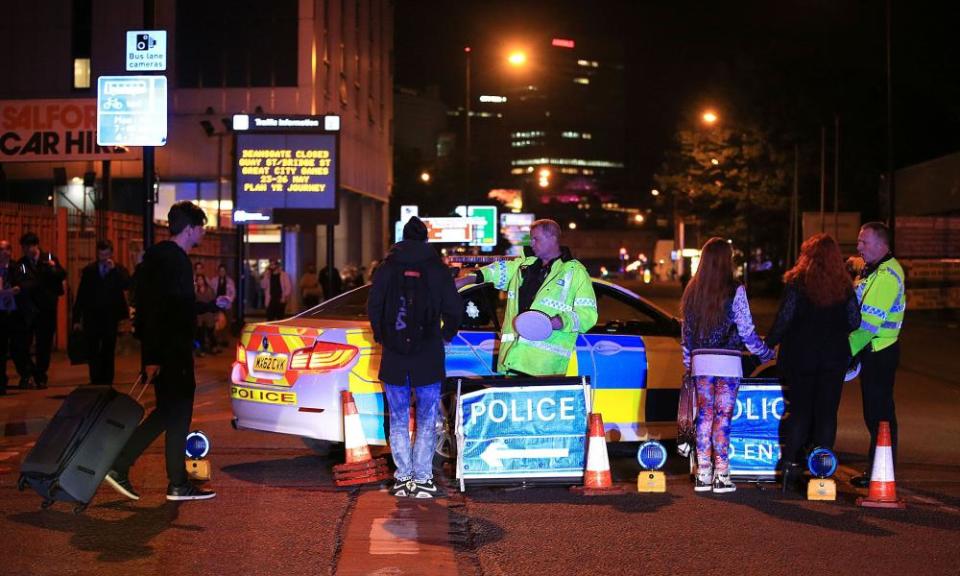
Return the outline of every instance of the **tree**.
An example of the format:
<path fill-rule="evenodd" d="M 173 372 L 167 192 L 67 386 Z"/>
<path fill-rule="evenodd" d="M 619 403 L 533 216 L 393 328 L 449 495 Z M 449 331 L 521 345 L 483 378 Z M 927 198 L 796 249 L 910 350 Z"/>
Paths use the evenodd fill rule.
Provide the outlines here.
<path fill-rule="evenodd" d="M 704 235 L 730 238 L 743 250 L 761 248 L 781 254 L 786 241 L 787 211 L 789 204 L 788 176 L 792 169 L 792 163 L 786 152 L 786 146 L 775 146 L 768 134 L 754 125 L 746 123 L 732 128 L 723 126 L 709 127 L 680 126 L 674 137 L 673 146 L 667 151 L 663 165 L 654 178 L 659 189 L 674 196 L 675 216 L 696 221 Z"/>

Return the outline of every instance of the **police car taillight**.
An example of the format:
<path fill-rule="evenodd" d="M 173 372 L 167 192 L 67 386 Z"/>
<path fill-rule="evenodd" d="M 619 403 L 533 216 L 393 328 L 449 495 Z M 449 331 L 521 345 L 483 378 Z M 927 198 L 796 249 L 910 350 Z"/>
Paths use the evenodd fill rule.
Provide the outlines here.
<path fill-rule="evenodd" d="M 246 350 L 242 344 L 238 344 L 237 347 L 236 357 L 236 361 L 241 364 L 246 365 Z"/>
<path fill-rule="evenodd" d="M 289 369 L 296 370 L 327 371 L 342 368 L 348 365 L 358 355 L 358 349 L 350 345 L 318 340 L 312 348 L 306 348 L 295 351 L 292 356 Z"/>

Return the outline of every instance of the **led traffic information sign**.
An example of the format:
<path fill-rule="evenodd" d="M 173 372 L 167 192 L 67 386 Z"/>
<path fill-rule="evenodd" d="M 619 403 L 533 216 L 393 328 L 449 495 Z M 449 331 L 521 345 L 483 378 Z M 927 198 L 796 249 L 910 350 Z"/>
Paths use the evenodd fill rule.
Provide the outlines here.
<path fill-rule="evenodd" d="M 236 177 L 234 222 L 267 222 L 290 223 L 305 221 L 335 223 L 337 216 L 337 186 L 338 130 L 327 130 L 339 124 L 329 122 L 331 117 L 253 117 L 234 118 L 236 150 L 235 171 Z"/>

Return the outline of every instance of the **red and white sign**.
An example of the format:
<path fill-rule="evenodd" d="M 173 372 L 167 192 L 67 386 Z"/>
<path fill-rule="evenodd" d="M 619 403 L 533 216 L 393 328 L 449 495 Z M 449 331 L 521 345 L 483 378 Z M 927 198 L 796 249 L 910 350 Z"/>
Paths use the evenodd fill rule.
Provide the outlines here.
<path fill-rule="evenodd" d="M 85 99 L 65 99 L 6 101 L 0 99 L 0 163 L 11 162 L 25 162 L 109 160 L 138 160 L 142 154 L 139 147 L 98 146 L 96 142 L 97 102 L 95 98 Z"/>

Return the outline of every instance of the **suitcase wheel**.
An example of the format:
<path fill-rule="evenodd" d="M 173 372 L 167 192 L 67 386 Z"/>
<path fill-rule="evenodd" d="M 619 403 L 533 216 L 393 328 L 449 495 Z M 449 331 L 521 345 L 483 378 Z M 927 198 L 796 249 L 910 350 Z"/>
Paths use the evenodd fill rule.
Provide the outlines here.
<path fill-rule="evenodd" d="M 45 510 L 49 508 L 53 505 L 55 501 L 50 499 L 46 499 L 41 502 L 40 508 Z"/>
<path fill-rule="evenodd" d="M 73 511 L 74 515 L 79 515 L 83 513 L 86 509 L 87 508 L 87 504 L 78 504 L 74 506 Z"/>

